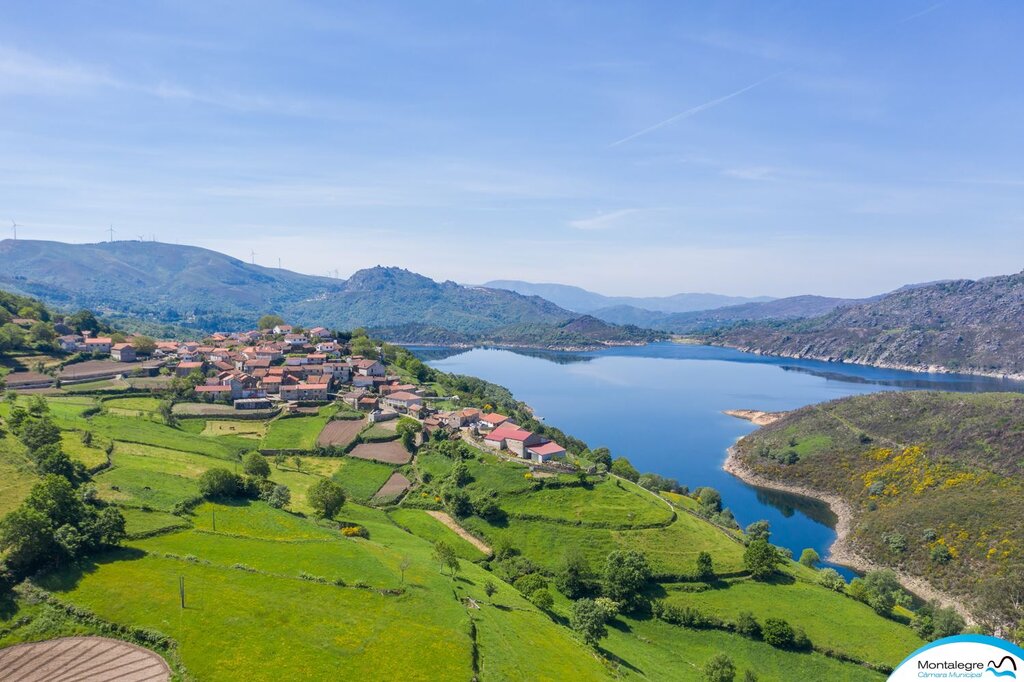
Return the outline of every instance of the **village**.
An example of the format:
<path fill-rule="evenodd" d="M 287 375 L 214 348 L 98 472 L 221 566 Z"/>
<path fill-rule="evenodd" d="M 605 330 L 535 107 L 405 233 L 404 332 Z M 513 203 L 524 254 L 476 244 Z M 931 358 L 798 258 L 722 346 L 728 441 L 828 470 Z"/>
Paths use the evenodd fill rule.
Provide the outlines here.
<path fill-rule="evenodd" d="M 566 468 L 564 446 L 517 425 L 510 417 L 472 407 L 441 408 L 452 402 L 425 386 L 410 382 L 389 371 L 382 358 L 352 354 L 344 336 L 320 326 L 307 329 L 280 323 L 268 329 L 213 334 L 201 341 L 156 341 L 147 356 L 140 353 L 130 337 L 116 343 L 113 338 L 86 333 L 60 336 L 57 341 L 64 352 L 85 354 L 93 359 L 83 363 L 87 371 L 75 373 L 73 364 L 64 368 L 71 381 L 140 374 L 182 378 L 190 383 L 195 401 L 231 405 L 236 410 L 278 410 L 288 413 L 314 412 L 321 406 L 335 401 L 364 414 L 369 423 L 387 422 L 404 416 L 418 421 L 427 437 L 442 429 L 455 437 L 462 437 L 507 457 Z M 41 374 L 36 384 L 24 384 L 23 389 L 39 388 L 53 379 Z"/>

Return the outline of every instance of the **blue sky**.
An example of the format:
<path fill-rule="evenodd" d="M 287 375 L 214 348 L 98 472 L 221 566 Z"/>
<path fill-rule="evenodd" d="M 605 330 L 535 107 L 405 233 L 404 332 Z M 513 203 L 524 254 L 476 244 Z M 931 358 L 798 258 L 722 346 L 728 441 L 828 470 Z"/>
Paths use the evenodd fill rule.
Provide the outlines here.
<path fill-rule="evenodd" d="M 231 3 L 197 2 L 3 3 L 0 17 L 0 217 L 21 223 L 20 237 L 99 242 L 112 222 L 119 239 L 148 238 L 206 246 L 261 263 L 317 274 L 387 263 L 462 283 L 507 278 L 573 283 L 609 294 L 667 294 L 685 290 L 736 294 L 873 294 L 915 281 L 1019 272 L 1024 251 L 1024 49 L 1024 5 L 1014 0 L 870 2 L 587 2 Z"/>

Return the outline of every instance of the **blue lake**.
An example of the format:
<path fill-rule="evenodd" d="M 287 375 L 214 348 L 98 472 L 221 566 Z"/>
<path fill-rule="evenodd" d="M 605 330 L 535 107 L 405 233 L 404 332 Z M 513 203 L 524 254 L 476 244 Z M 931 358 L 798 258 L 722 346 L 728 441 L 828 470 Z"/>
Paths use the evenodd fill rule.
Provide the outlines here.
<path fill-rule="evenodd" d="M 467 350 L 415 347 L 409 348 L 435 368 L 448 372 L 476 376 L 509 388 L 519 400 L 527 402 L 545 421 L 587 442 L 592 447 L 609 446 L 614 456 L 627 456 L 637 469 L 673 477 L 692 488 L 706 484 L 718 489 L 742 526 L 763 518 L 771 523 L 773 542 L 798 554 L 805 547 L 814 547 L 823 557 L 835 537 L 833 516 L 824 504 L 796 496 L 751 487 L 722 470 L 728 446 L 757 427 L 721 413 L 729 409 L 780 411 L 847 396 L 889 390 L 1024 391 L 1023 383 L 962 375 L 924 374 L 842 364 L 764 357 L 716 347 L 664 343 L 584 353 L 537 352 L 482 348 Z"/>

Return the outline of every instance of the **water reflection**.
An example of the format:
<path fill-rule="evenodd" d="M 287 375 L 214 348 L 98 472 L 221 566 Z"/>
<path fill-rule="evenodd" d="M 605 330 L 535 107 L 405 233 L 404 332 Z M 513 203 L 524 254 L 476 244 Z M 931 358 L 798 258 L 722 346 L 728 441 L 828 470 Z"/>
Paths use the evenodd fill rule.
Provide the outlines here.
<path fill-rule="evenodd" d="M 825 502 L 805 496 L 756 486 L 752 486 L 760 503 L 774 507 L 786 518 L 792 517 L 798 512 L 819 523 L 834 528 L 839 519 Z"/>

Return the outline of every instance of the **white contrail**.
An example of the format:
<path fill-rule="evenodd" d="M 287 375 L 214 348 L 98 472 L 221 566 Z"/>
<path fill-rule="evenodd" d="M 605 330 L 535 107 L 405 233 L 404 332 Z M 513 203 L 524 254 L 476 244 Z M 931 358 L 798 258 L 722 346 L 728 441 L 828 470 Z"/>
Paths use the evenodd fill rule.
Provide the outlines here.
<path fill-rule="evenodd" d="M 696 106 L 610 144 L 609 147 L 614 147 L 622 144 L 711 108 L 740 95 L 784 74 L 794 69 L 790 68 L 775 73 L 736 91 Z M 905 17 L 882 29 L 878 32 L 904 24 L 924 16 L 950 3 L 953 0 L 942 0 L 920 11 Z"/>
<path fill-rule="evenodd" d="M 729 94 L 717 98 L 698 105 L 612 143 L 609 147 L 617 146 L 671 124 L 689 117 L 725 102 L 759 86 L 792 70 L 787 69 L 770 75 Z"/>

